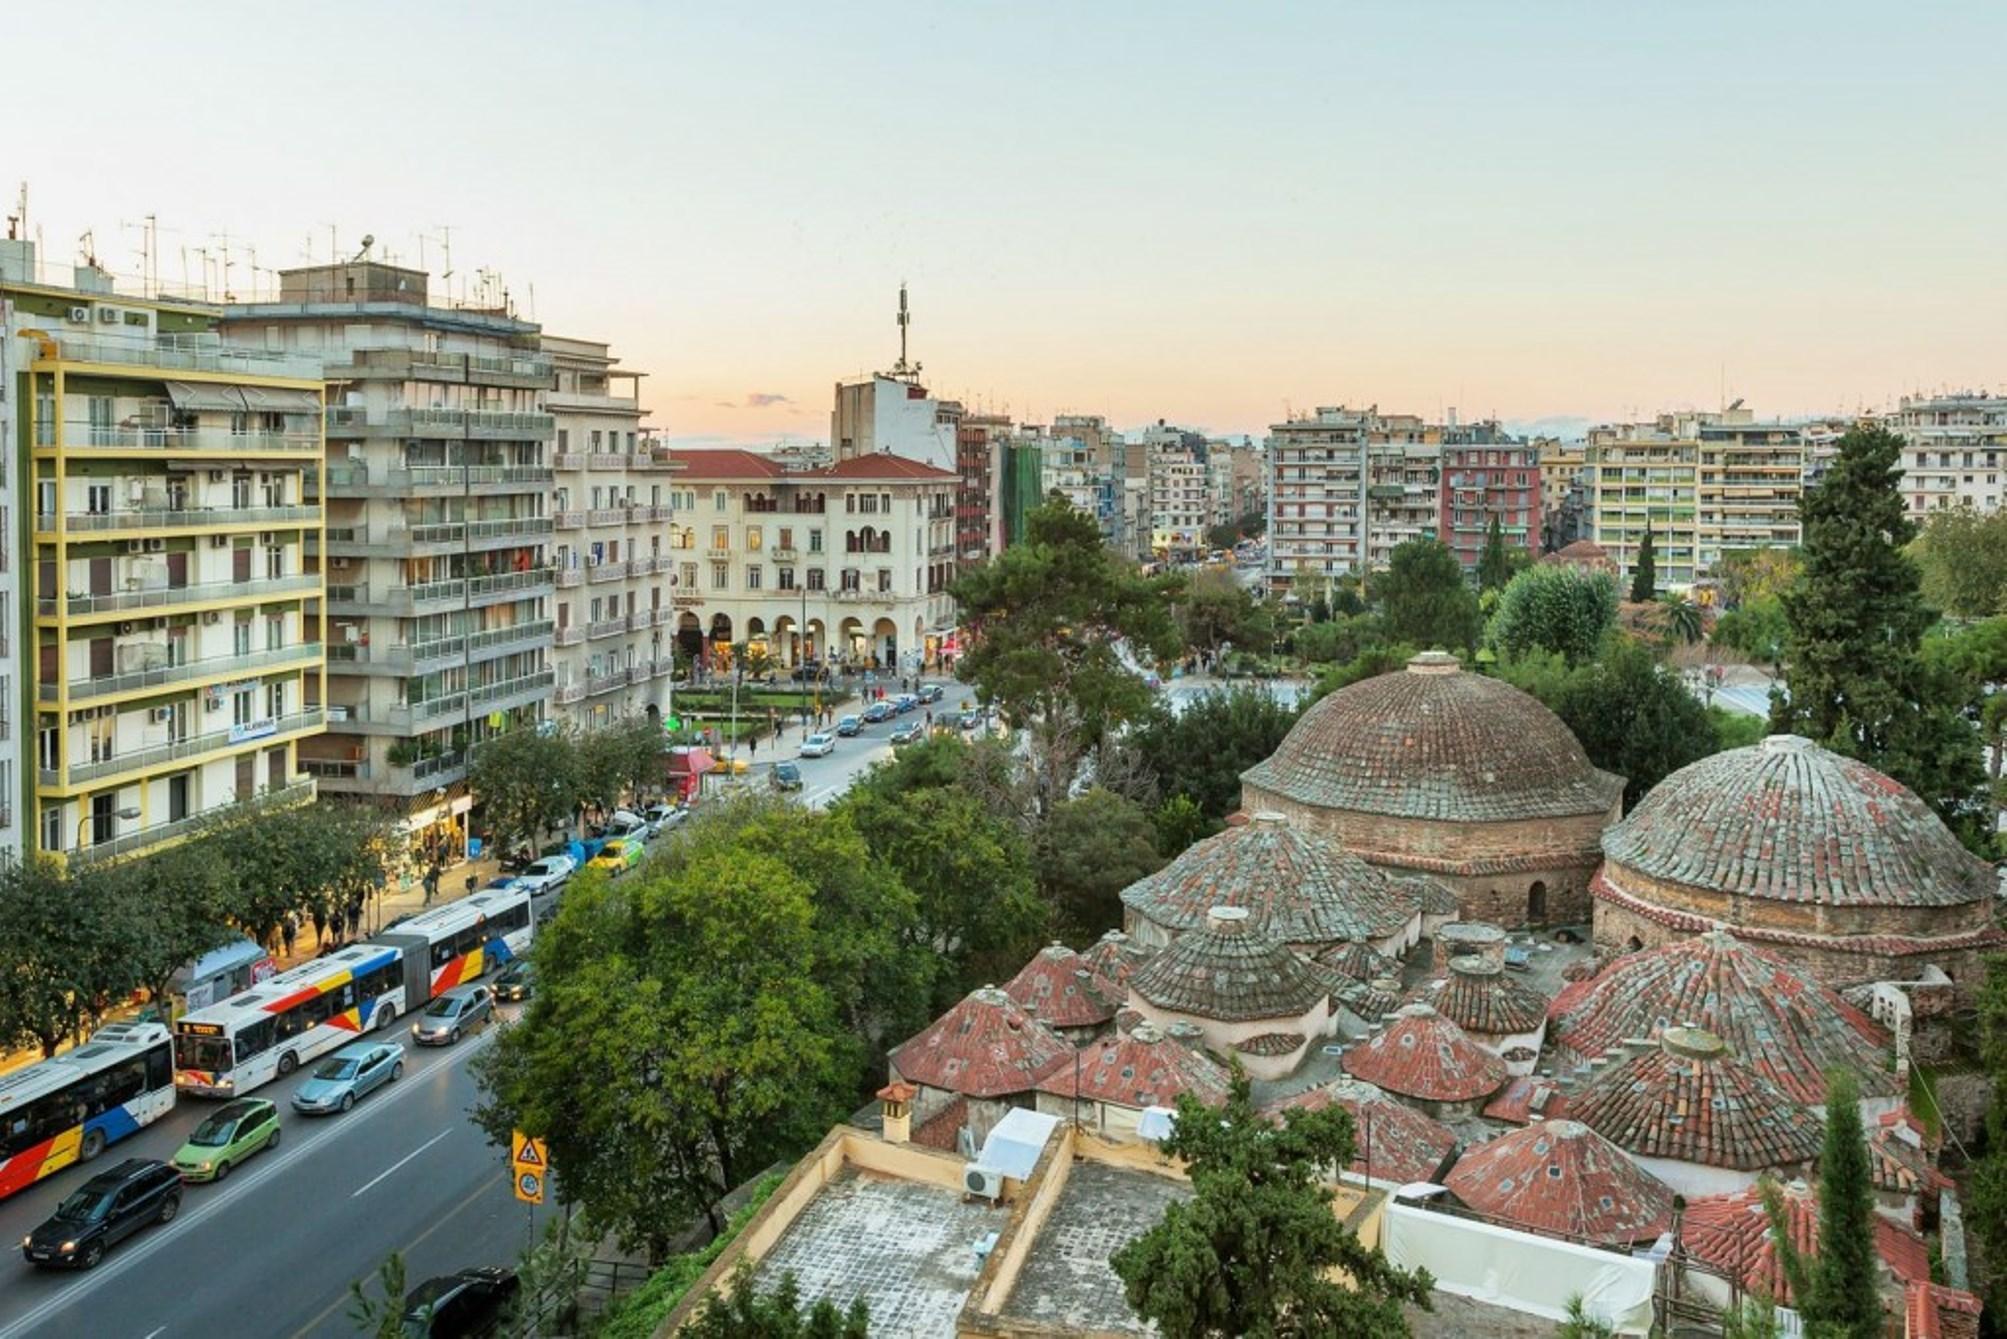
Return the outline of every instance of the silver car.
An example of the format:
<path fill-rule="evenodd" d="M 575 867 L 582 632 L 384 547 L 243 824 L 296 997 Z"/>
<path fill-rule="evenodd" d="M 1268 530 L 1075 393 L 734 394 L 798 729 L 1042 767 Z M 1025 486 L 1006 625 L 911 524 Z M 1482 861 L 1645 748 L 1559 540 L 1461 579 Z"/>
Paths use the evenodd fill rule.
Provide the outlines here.
<path fill-rule="evenodd" d="M 491 1021 L 495 999 L 490 988 L 484 985 L 454 987 L 435 998 L 421 1013 L 411 1027 L 412 1036 L 420 1045 L 450 1045 L 458 1042 L 462 1034 Z"/>
<path fill-rule="evenodd" d="M 325 1114 L 349 1111 L 362 1096 L 402 1076 L 404 1050 L 402 1045 L 394 1042 L 361 1042 L 345 1046 L 322 1061 L 291 1098 L 292 1107 L 303 1114 Z"/>

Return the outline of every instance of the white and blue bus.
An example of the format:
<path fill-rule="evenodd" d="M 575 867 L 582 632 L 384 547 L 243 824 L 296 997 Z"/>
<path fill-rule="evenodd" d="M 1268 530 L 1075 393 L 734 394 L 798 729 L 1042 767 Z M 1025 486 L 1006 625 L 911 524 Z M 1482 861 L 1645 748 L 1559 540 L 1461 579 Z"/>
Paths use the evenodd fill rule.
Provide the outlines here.
<path fill-rule="evenodd" d="M 168 1029 L 159 1023 L 120 1023 L 104 1027 L 83 1046 L 0 1077 L 0 1199 L 10 1195 L 74 1163 L 91 1160 L 109 1146 L 168 1113 L 176 1101 L 173 1060 Z"/>

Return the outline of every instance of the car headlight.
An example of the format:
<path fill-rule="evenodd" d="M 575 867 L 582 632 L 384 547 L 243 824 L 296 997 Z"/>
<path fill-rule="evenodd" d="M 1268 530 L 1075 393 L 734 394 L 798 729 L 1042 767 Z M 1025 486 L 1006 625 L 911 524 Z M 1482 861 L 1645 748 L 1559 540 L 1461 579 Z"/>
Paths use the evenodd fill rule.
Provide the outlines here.
<path fill-rule="evenodd" d="M 31 1234 L 22 1238 L 22 1245 L 24 1249 L 32 1246 L 33 1239 Z"/>
<path fill-rule="evenodd" d="M 59 1250 L 64 1253 L 68 1253 L 74 1251 L 77 1243 L 73 1240 L 66 1240 L 60 1244 Z"/>
<path fill-rule="evenodd" d="M 195 1164 L 195 1170 L 202 1172 L 207 1172 L 211 1170 L 212 1165 L 210 1161 L 205 1160 Z"/>
<path fill-rule="evenodd" d="M 416 1036 L 421 1034 L 421 1025 L 414 1023 L 411 1028 L 412 1035 Z"/>

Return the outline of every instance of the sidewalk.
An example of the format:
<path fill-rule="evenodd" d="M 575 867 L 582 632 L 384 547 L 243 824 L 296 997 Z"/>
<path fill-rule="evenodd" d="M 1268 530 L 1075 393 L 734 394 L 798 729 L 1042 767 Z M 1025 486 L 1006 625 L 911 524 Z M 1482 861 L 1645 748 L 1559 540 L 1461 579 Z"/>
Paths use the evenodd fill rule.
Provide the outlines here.
<path fill-rule="evenodd" d="M 422 883 L 415 876 L 408 887 L 400 887 L 394 882 L 365 906 L 358 937 L 366 940 L 395 920 L 427 909 Z M 443 868 L 437 894 L 429 906 L 438 907 L 460 899 L 469 893 L 468 878 L 473 877 L 472 889 L 478 889 L 500 874 L 499 860 L 485 855 L 481 859 L 460 862 Z M 319 956 L 323 946 L 310 921 L 302 925 L 291 954 L 276 952 L 272 955 L 279 971 Z"/>

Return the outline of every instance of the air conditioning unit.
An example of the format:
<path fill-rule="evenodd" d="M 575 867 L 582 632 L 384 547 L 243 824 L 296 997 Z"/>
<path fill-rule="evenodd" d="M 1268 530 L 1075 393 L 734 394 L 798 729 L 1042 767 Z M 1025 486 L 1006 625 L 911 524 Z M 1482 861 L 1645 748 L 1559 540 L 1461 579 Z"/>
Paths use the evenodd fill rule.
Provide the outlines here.
<path fill-rule="evenodd" d="M 212 483 L 220 483 L 224 481 L 225 477 L 225 471 L 218 469 L 211 469 L 208 473 L 208 480 Z"/>
<path fill-rule="evenodd" d="M 149 713 L 149 721 L 154 724 L 171 724 L 174 718 L 174 709 L 168 706 L 154 707 Z"/>
<path fill-rule="evenodd" d="M 164 538 L 147 538 L 144 542 L 144 551 L 151 553 L 160 553 L 165 551 L 166 542 Z"/>
<path fill-rule="evenodd" d="M 139 554 L 146 551 L 145 541 L 140 539 L 133 539 L 126 542 L 125 551 L 129 554 Z"/>
<path fill-rule="evenodd" d="M 972 1165 L 965 1168 L 964 1183 L 967 1193 L 995 1202 L 1001 1199 L 1004 1187 L 1004 1173 L 992 1168 Z"/>
<path fill-rule="evenodd" d="M 86 306 L 73 306 L 69 308 L 68 319 L 74 323 L 88 323 L 90 319 L 90 308 Z"/>
<path fill-rule="evenodd" d="M 202 618 L 203 625 L 208 626 L 212 626 L 221 622 L 221 612 L 215 610 L 203 611 Z"/>
<path fill-rule="evenodd" d="M 122 312 L 117 309 L 109 307 L 98 307 L 97 312 L 97 318 L 100 324 L 115 325 L 119 323 L 122 318 Z"/>
<path fill-rule="evenodd" d="M 135 633 L 137 625 L 132 621 L 126 621 L 118 624 L 117 629 L 118 635 L 129 635 Z"/>
<path fill-rule="evenodd" d="M 269 546 L 276 544 L 278 540 L 276 532 L 261 532 L 259 536 L 259 542 L 263 545 Z"/>
<path fill-rule="evenodd" d="M 230 541 L 230 536 L 223 534 L 216 534 L 211 536 L 211 547 L 220 549 L 229 547 Z"/>

